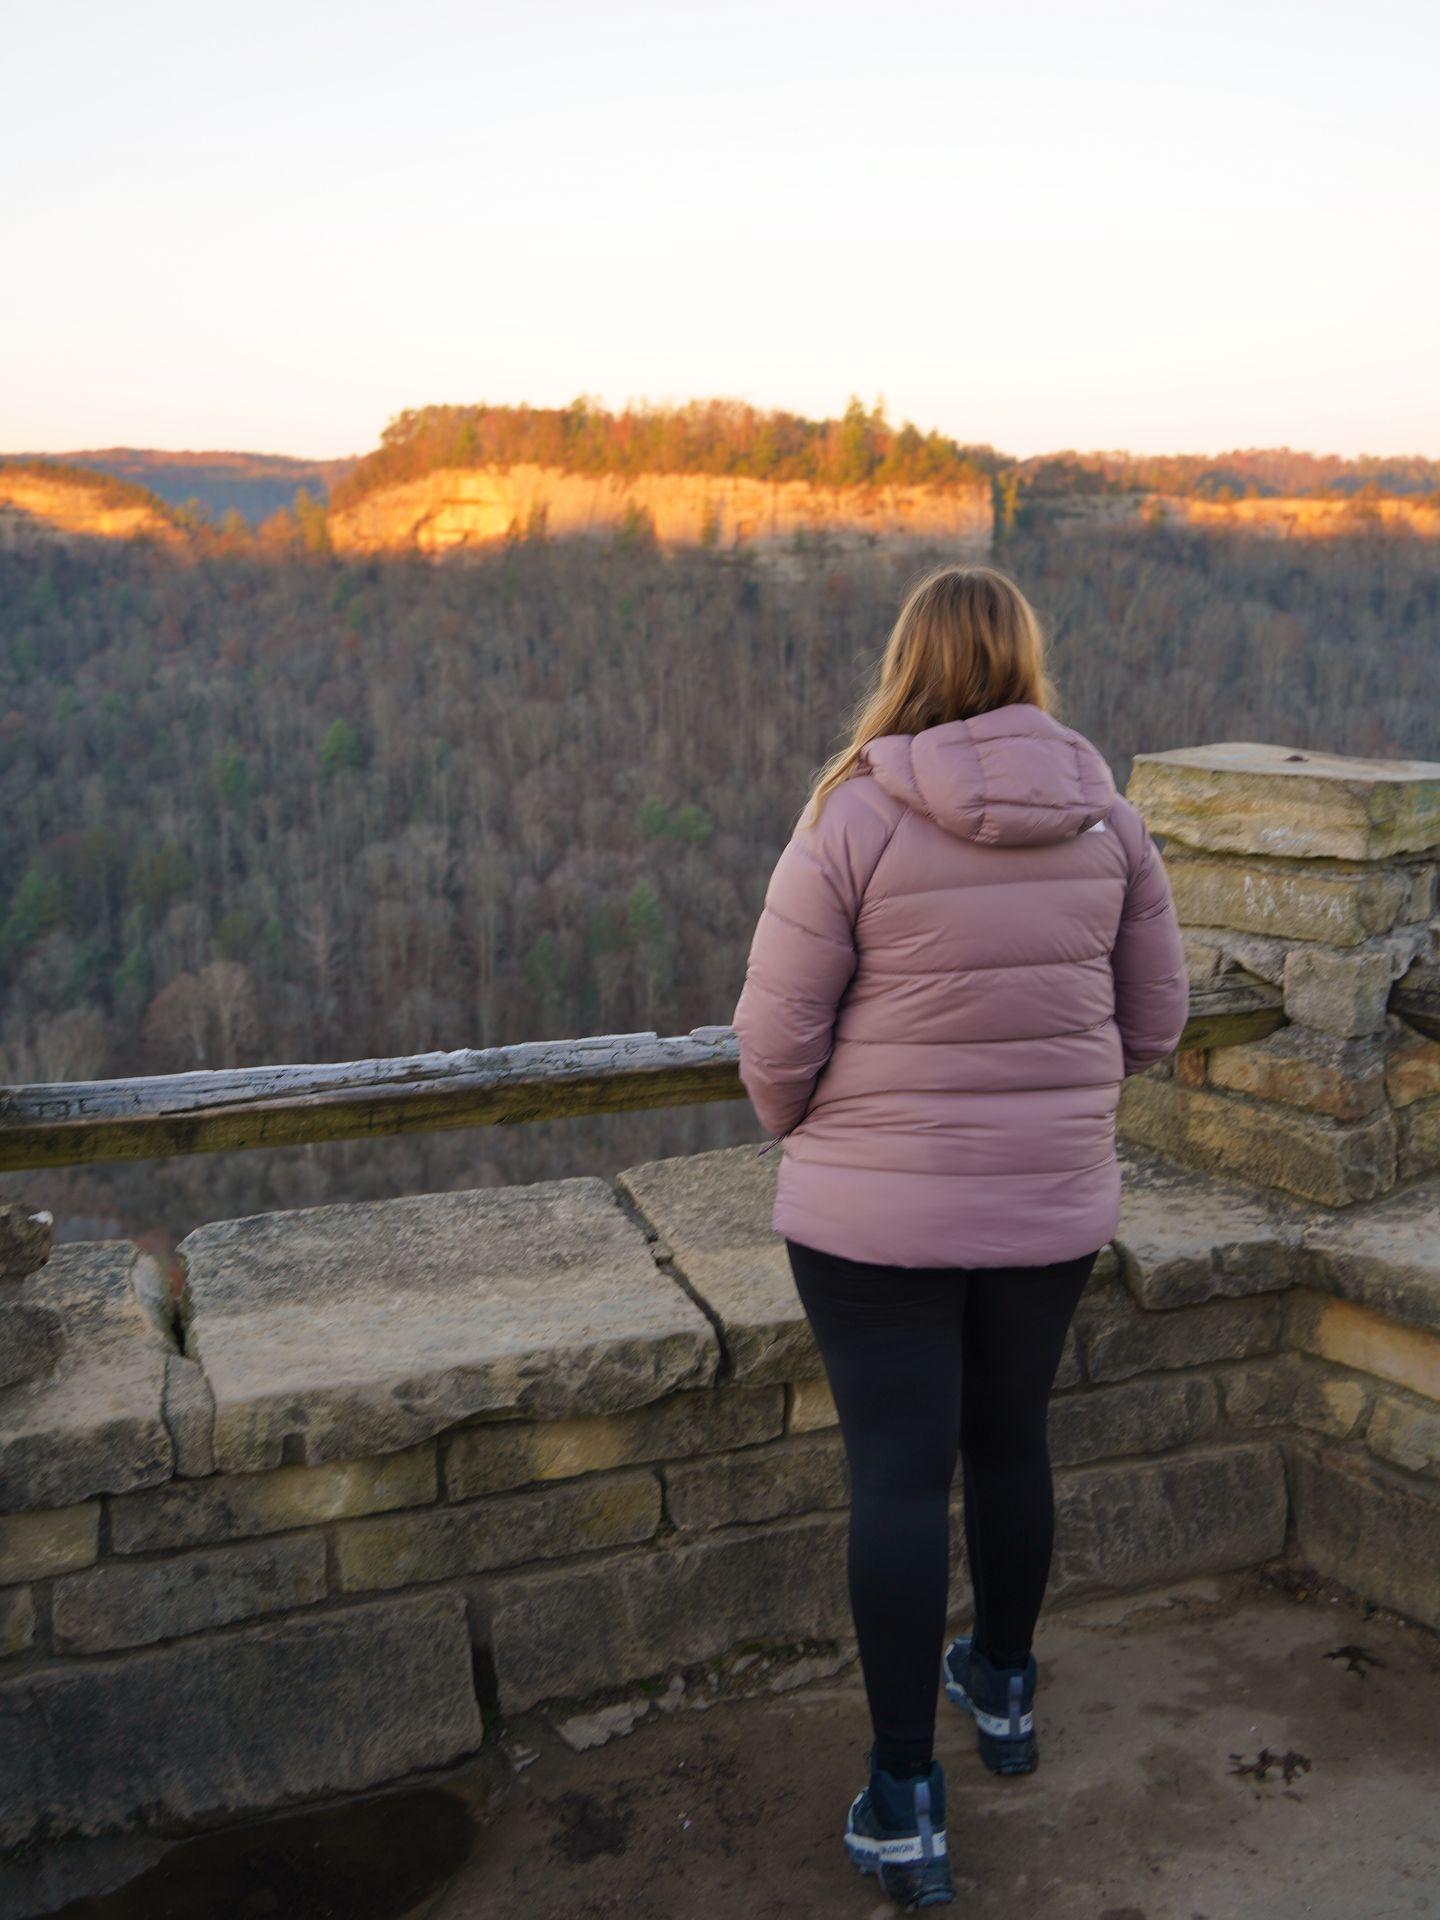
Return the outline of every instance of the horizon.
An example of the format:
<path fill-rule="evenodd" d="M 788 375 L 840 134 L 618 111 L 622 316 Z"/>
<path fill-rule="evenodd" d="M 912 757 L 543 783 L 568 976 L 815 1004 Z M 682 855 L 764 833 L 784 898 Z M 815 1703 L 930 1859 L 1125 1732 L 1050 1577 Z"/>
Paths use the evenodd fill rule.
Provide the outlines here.
<path fill-rule="evenodd" d="M 1440 23 L 1413 0 L 1387 6 L 1388 32 L 1356 41 L 1350 8 L 1322 0 L 1303 16 L 1221 0 L 1197 23 L 1125 0 L 1077 13 L 1059 0 L 1030 0 L 1002 14 L 906 0 L 882 24 L 855 0 L 826 7 L 741 0 L 725 34 L 653 0 L 620 0 L 601 17 L 573 0 L 540 0 L 522 12 L 425 0 L 401 21 L 379 0 L 358 0 L 337 32 L 328 11 L 262 0 L 242 21 L 161 0 L 64 0 L 13 25 L 0 146 L 24 190 L 3 213 L 15 275 L 0 321 L 0 350 L 19 373 L 0 402 L 0 443 L 9 449 L 254 451 L 311 461 L 359 457 L 394 415 L 434 394 L 487 393 L 496 406 L 587 391 L 613 411 L 721 392 L 816 419 L 840 415 L 850 392 L 884 395 L 891 417 L 1028 459 L 1056 451 L 1313 450 L 1338 458 L 1440 458 L 1440 383 L 1424 379 L 1440 319 L 1440 258 L 1419 240 L 1434 225 L 1429 86 Z"/>
<path fill-rule="evenodd" d="M 1352 454 L 1333 448 L 1276 443 L 1232 444 L 1201 447 L 1067 446 L 1048 444 L 1026 452 L 950 434 L 960 445 L 990 445 L 991 451 L 1021 463 L 1040 458 L 1129 459 L 1223 460 L 1227 457 L 1288 454 L 1322 461 L 1334 459 L 1349 462 L 1440 458 L 1416 447 L 1386 448 L 1364 447 Z M 63 448 L 0 447 L 0 459 L 65 461 L 125 454 L 147 454 L 185 460 L 240 458 L 293 461 L 299 464 L 322 465 L 364 460 L 380 443 L 379 432 L 368 446 L 347 452 L 300 452 L 272 447 L 231 445 L 187 446 L 119 442 Z M 949 430 L 918 419 L 912 423 L 923 432 Z M 617 407 L 591 393 L 607 413 L 622 411 L 627 402 Z M 840 418 L 843 408 L 814 419 Z M 480 402 L 435 402 L 439 405 L 488 404 Z M 519 408 L 533 405 L 523 400 L 512 404 Z M 890 423 L 898 428 L 904 423 L 897 418 Z M 692 396 L 702 401 L 718 396 Z"/>

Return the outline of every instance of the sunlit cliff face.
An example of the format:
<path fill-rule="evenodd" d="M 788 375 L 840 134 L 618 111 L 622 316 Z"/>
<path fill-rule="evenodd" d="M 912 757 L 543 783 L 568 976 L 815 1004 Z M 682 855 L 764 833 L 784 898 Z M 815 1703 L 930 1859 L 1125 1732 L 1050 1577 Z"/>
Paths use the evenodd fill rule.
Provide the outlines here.
<path fill-rule="evenodd" d="M 519 463 L 508 468 L 449 469 L 378 491 L 330 515 L 331 542 L 339 552 L 410 548 L 435 554 L 484 545 L 540 526 L 552 536 L 612 534 L 638 522 L 652 527 L 661 544 L 697 544 L 723 548 L 785 544 L 804 534 L 946 545 L 976 557 L 989 551 L 994 511 L 988 482 L 939 488 L 899 485 L 846 489 L 818 487 L 805 482 L 767 482 L 741 476 L 683 473 L 630 476 L 576 473 Z"/>
<path fill-rule="evenodd" d="M 1351 537 L 1369 530 L 1407 530 L 1422 538 L 1440 539 L 1440 505 L 1423 496 L 1351 497 L 1263 497 L 1217 500 L 1193 496 L 1131 494 L 1050 496 L 1045 503 L 1060 519 L 1090 528 L 1118 529 L 1142 526 L 1181 526 L 1203 531 L 1242 533 L 1263 537 L 1311 540 Z"/>
<path fill-rule="evenodd" d="M 52 478 L 0 467 L 0 545 L 9 546 L 92 537 L 177 539 L 176 529 L 161 511 L 143 502 L 113 501 L 101 489 L 64 478 Z"/>
<path fill-rule="evenodd" d="M 1249 498 L 1226 502 L 1190 497 L 1164 501 L 1166 516 L 1200 528 L 1221 528 L 1313 538 L 1352 534 L 1370 524 L 1390 528 L 1405 527 L 1431 538 L 1440 537 L 1440 506 L 1422 498 L 1406 496 L 1368 500 L 1361 498 Z"/>

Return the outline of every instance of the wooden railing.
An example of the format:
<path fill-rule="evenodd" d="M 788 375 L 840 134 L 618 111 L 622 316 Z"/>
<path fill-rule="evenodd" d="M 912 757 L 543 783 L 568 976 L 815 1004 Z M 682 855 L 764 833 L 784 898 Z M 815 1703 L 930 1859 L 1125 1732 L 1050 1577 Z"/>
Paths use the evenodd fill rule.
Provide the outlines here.
<path fill-rule="evenodd" d="M 734 1029 L 715 1025 L 670 1038 L 640 1033 L 348 1063 L 253 1068 L 0 1090 L 0 1171 L 318 1143 L 743 1098 Z M 1279 990 L 1239 973 L 1214 986 L 1194 990 L 1181 1048 L 1208 1048 L 1256 1039 L 1284 1023 Z M 1431 983 L 1428 1010 L 1440 1035 L 1440 994 Z M 1417 1005 L 1414 1024 L 1425 1025 L 1426 1006 Z"/>

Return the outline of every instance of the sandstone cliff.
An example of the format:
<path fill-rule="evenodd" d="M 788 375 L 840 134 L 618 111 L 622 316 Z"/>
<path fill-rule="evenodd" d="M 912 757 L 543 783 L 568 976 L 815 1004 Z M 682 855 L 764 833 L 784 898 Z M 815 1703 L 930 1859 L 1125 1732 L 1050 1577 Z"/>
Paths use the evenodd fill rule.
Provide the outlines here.
<path fill-rule="evenodd" d="M 551 535 L 598 535 L 616 532 L 636 516 L 647 516 L 664 544 L 709 544 L 719 548 L 788 546 L 796 535 L 827 534 L 843 545 L 883 541 L 943 546 L 969 557 L 982 558 L 990 549 L 993 515 L 989 483 L 934 488 L 909 484 L 843 489 L 705 473 L 625 475 L 580 473 L 520 463 L 509 467 L 438 470 L 414 481 L 380 490 L 330 514 L 331 543 L 341 553 L 407 549 L 436 554 L 483 546 L 542 523 Z"/>
<path fill-rule="evenodd" d="M 1388 532 L 1404 528 L 1426 537 L 1440 537 L 1440 505 L 1424 497 L 1399 496 L 1368 500 L 1352 498 L 1248 498 L 1227 503 L 1191 497 L 1163 502 L 1167 516 L 1204 529 L 1227 529 L 1301 538 L 1323 538 L 1382 528 Z"/>
<path fill-rule="evenodd" d="M 1372 531 L 1409 531 L 1421 538 L 1440 538 L 1440 506 L 1429 496 L 1389 496 L 1369 500 L 1352 497 L 1258 497 L 1224 501 L 1191 496 L 1132 493 L 1115 495 L 1060 495 L 1045 504 L 1058 520 L 1106 529 L 1158 524 L 1210 531 L 1239 532 L 1275 538 L 1328 539 Z"/>
<path fill-rule="evenodd" d="M 0 466 L 0 546 L 11 548 L 49 542 L 67 542 L 88 538 L 148 538 L 175 543 L 183 537 L 160 503 L 135 490 L 118 488 L 98 475 L 92 480 L 82 473 L 71 475 Z"/>

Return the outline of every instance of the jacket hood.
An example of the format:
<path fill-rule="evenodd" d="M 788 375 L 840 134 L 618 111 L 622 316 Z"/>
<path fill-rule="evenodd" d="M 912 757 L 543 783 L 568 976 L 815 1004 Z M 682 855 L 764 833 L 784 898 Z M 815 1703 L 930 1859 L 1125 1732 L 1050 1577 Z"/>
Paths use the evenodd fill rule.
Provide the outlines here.
<path fill-rule="evenodd" d="M 858 766 L 870 769 L 884 790 L 954 835 L 988 846 L 1046 845 L 1072 838 L 1106 817 L 1118 796 L 1111 770 L 1094 744 L 1032 703 L 1012 703 L 966 719 L 940 724 L 916 733 L 878 736 L 864 747 Z"/>

